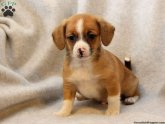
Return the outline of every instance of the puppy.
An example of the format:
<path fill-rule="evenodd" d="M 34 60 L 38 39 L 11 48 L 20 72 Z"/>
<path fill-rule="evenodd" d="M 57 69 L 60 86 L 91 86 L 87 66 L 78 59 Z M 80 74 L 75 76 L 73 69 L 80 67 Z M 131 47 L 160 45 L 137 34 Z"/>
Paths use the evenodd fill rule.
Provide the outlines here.
<path fill-rule="evenodd" d="M 77 98 L 82 99 L 93 99 L 104 103 L 108 103 L 108 107 L 105 113 L 107 115 L 115 115 L 119 114 L 120 110 L 120 97 L 124 95 L 124 104 L 132 104 L 136 102 L 139 97 L 138 86 L 138 79 L 130 70 L 126 68 L 118 58 L 107 50 L 103 49 L 102 44 L 105 46 L 108 46 L 112 40 L 114 33 L 115 29 L 112 25 L 101 18 L 97 17 L 87 14 L 77 14 L 65 20 L 57 27 L 55 29 L 52 35 L 55 45 L 61 50 L 66 49 L 66 56 L 64 61 L 63 70 L 63 86 L 64 100 L 63 105 L 60 111 L 55 114 L 62 116 L 67 116 L 71 114 L 76 93 L 77 92 L 83 96 Z"/>

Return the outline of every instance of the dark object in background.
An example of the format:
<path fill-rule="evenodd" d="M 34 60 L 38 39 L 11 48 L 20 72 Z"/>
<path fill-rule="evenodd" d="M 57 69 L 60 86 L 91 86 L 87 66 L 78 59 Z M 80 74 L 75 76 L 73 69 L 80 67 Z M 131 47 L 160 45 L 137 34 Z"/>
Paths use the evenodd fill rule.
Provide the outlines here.
<path fill-rule="evenodd" d="M 129 57 L 125 57 L 124 61 L 125 65 L 128 69 L 132 70 L 131 63 L 131 58 Z"/>
<path fill-rule="evenodd" d="M 3 16 L 6 17 L 7 16 L 11 16 L 12 18 L 14 11 L 15 13 L 15 8 L 14 8 L 11 6 L 7 7 L 9 6 L 6 6 L 0 10 L 3 12 Z"/>

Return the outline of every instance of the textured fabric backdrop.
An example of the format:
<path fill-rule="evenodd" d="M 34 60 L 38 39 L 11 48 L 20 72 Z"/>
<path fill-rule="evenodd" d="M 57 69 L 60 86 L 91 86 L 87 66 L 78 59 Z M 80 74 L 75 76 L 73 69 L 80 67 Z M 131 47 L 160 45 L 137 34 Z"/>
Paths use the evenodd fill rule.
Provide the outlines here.
<path fill-rule="evenodd" d="M 33 124 L 76 123 L 88 124 L 97 123 L 117 123 L 126 124 L 143 121 L 156 121 L 158 122 L 165 121 L 165 14 L 165 0 L 97 0 L 0 0 L 0 83 L 0 123 L 5 124 Z M 52 113 L 60 109 L 62 102 L 62 80 L 60 76 L 62 67 L 64 51 L 59 51 L 53 43 L 51 34 L 55 26 L 59 24 L 64 19 L 74 14 L 86 12 L 101 16 L 114 25 L 116 29 L 114 38 L 111 44 L 106 48 L 119 57 L 122 61 L 126 55 L 131 56 L 134 72 L 140 80 L 141 98 L 136 104 L 129 106 L 122 105 L 120 115 L 115 117 L 103 116 L 106 107 L 90 101 L 79 102 L 75 102 L 73 113 L 70 117 L 65 118 L 55 117 Z M 9 13 L 14 15 L 5 17 L 3 16 L 7 13 L 4 11 L 10 11 Z M 5 6 L 13 6 L 9 10 L 5 9 Z"/>

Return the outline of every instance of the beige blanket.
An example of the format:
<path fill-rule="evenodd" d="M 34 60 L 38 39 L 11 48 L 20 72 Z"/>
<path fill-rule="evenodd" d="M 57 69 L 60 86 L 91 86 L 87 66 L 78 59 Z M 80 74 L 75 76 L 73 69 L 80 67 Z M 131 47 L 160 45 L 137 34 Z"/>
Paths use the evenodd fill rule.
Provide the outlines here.
<path fill-rule="evenodd" d="M 165 122 L 165 14 L 165 0 L 125 0 L 69 0 L 0 0 L 0 122 L 4 124 L 39 124 L 72 123 L 78 124 L 79 123 L 90 123 L 88 124 L 97 123 L 117 123 L 126 124 L 140 122 Z M 62 67 L 64 52 L 66 51 L 59 51 L 53 43 L 51 34 L 55 26 L 59 24 L 64 19 L 76 13 L 80 13 L 83 12 L 88 12 L 93 14 L 102 16 L 116 27 L 115 35 L 111 44 L 106 48 L 118 56 L 122 60 L 126 55 L 131 56 L 133 66 L 133 70 L 140 80 L 141 98 L 136 104 L 129 106 L 121 105 L 121 115 L 114 117 L 103 116 L 106 107 L 90 101 L 79 102 L 75 102 L 74 108 L 72 116 L 65 118 L 56 117 L 52 113 L 58 110 L 62 104 L 62 80 L 60 76 Z"/>

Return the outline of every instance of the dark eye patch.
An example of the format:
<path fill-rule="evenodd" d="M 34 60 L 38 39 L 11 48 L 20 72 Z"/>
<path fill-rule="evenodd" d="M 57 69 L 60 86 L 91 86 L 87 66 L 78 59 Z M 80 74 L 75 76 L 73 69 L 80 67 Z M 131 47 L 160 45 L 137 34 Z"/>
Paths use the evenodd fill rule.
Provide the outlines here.
<path fill-rule="evenodd" d="M 77 36 L 73 34 L 68 36 L 67 35 L 67 39 L 73 42 L 75 42 L 77 40 Z"/>
<path fill-rule="evenodd" d="M 87 39 L 91 40 L 95 39 L 97 35 L 89 31 L 87 34 Z"/>

